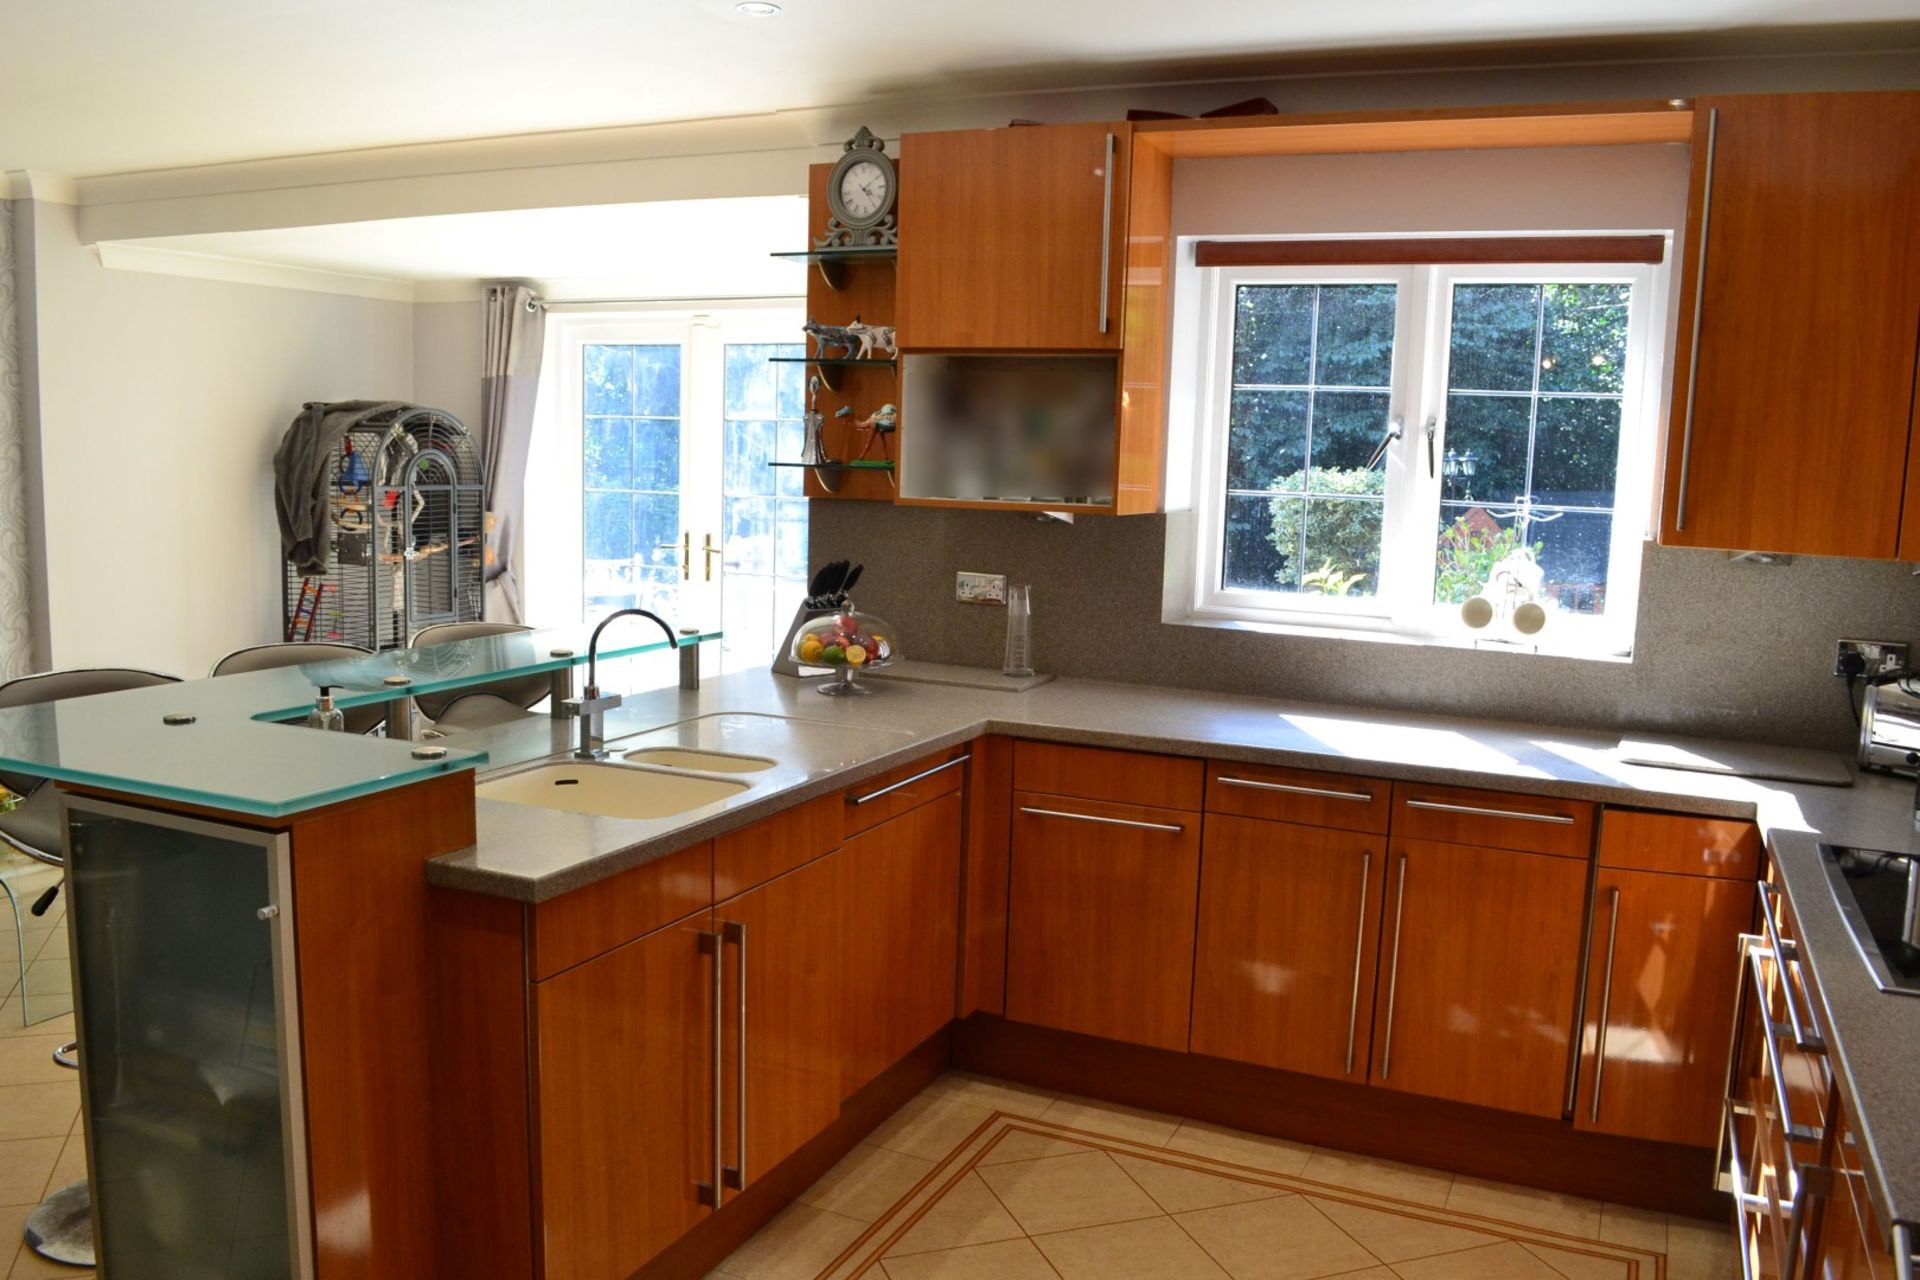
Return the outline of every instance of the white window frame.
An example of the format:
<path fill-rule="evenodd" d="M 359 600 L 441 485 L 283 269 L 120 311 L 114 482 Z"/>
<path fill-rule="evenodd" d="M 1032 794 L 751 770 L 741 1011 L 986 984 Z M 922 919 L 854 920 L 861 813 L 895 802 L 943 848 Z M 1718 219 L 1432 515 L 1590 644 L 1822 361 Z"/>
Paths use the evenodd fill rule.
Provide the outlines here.
<path fill-rule="evenodd" d="M 1185 279 L 1198 286 L 1197 358 L 1193 360 L 1193 521 L 1187 589 L 1169 597 L 1173 621 L 1340 633 L 1369 638 L 1509 648 L 1598 657 L 1629 656 L 1636 618 L 1642 541 L 1647 537 L 1663 364 L 1660 337 L 1667 314 L 1665 265 L 1605 263 L 1456 266 L 1192 268 Z M 1552 613 L 1547 631 L 1526 640 L 1493 628 L 1481 633 L 1465 627 L 1455 608 L 1431 600 L 1432 556 L 1411 549 L 1430 546 L 1443 498 L 1441 476 L 1429 472 L 1427 423 L 1433 424 L 1433 457 L 1446 454 L 1447 365 L 1453 286 L 1523 280 L 1531 282 L 1628 283 L 1632 285 L 1608 578 L 1608 609 L 1601 616 Z M 1374 596 L 1342 598 L 1228 588 L 1221 586 L 1236 295 L 1240 285 L 1383 283 L 1399 285 L 1387 419 L 1402 429 L 1383 459 L 1386 474 L 1380 581 Z"/>

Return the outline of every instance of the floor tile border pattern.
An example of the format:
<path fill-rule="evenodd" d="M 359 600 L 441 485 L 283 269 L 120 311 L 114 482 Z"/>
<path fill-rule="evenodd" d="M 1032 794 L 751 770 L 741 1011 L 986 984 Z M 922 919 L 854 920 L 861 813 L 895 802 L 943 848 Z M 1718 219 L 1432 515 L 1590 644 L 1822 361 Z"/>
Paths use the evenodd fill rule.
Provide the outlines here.
<path fill-rule="evenodd" d="M 1122 1138 L 995 1111 L 862 1233 L 819 1274 L 818 1280 L 865 1280 L 880 1275 L 879 1266 L 886 1254 L 1007 1137 L 1016 1133 L 1065 1141 L 1089 1148 L 1150 1160 L 1176 1168 L 1406 1217 L 1433 1225 L 1454 1226 L 1626 1265 L 1628 1280 L 1666 1280 L 1666 1254 L 1579 1237 L 1499 1219 L 1444 1209 L 1203 1156 L 1146 1145 Z"/>

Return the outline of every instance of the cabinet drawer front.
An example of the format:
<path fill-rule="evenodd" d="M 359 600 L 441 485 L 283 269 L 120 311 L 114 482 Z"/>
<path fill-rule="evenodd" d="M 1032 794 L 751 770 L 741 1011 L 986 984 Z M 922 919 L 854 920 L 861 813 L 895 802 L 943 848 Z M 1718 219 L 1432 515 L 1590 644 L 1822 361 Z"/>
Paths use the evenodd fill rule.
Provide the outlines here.
<path fill-rule="evenodd" d="M 1197 811 L 1201 809 L 1205 774 L 1202 760 L 1116 750 L 1024 741 L 1015 744 L 1014 784 L 1019 790 L 1142 806 Z"/>
<path fill-rule="evenodd" d="M 842 835 L 848 838 L 905 813 L 934 798 L 959 790 L 963 784 L 970 752 L 966 746 L 937 753 L 868 780 L 845 791 L 843 800 Z"/>
<path fill-rule="evenodd" d="M 713 843 L 705 840 L 699 844 L 530 908 L 530 972 L 536 982 L 712 905 Z"/>
<path fill-rule="evenodd" d="M 1174 1050 L 1187 1048 L 1200 854 L 1200 822 L 1196 814 L 1072 799 L 1022 791 L 1014 795 L 1006 1010 L 1012 1020 Z"/>
<path fill-rule="evenodd" d="M 1391 809 L 1391 783 L 1354 776 L 1210 759 L 1206 775 L 1206 809 L 1214 812 L 1379 834 L 1387 831 Z"/>
<path fill-rule="evenodd" d="M 1695 817 L 1686 815 L 1608 808 L 1602 814 L 1599 850 L 1599 863 L 1605 867 L 1753 880 L 1758 876 L 1762 845 L 1757 827 L 1750 822 Z"/>
<path fill-rule="evenodd" d="M 1595 806 L 1590 802 L 1462 788 L 1395 783 L 1392 830 L 1395 837 L 1584 858 L 1592 849 Z"/>
<path fill-rule="evenodd" d="M 839 794 L 831 794 L 809 801 L 740 830 L 717 837 L 714 842 L 713 896 L 716 901 L 730 898 L 831 852 L 840 842 L 845 802 Z"/>

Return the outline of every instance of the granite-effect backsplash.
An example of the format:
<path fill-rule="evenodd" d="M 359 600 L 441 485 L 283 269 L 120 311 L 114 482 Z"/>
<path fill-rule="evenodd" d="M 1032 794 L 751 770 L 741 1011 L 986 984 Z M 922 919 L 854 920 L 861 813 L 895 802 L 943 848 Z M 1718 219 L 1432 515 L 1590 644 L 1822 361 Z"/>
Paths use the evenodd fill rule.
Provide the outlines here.
<path fill-rule="evenodd" d="M 1856 731 L 1831 666 L 1837 637 L 1920 640 L 1920 583 L 1905 564 L 1806 558 L 1773 565 L 1731 560 L 1722 552 L 1647 548 L 1634 657 L 1624 663 L 1163 624 L 1160 620 L 1167 516 L 1084 518 L 1069 526 L 1011 513 L 896 507 L 880 503 L 819 501 L 811 504 L 811 565 L 845 556 L 868 566 L 857 591 L 859 605 L 895 623 L 909 658 L 997 668 L 1004 639 L 1004 609 L 955 604 L 952 585 L 958 569 L 997 573 L 1033 586 L 1035 666 L 1061 675 L 1354 705 L 1625 730 L 1659 730 L 1851 751 Z"/>

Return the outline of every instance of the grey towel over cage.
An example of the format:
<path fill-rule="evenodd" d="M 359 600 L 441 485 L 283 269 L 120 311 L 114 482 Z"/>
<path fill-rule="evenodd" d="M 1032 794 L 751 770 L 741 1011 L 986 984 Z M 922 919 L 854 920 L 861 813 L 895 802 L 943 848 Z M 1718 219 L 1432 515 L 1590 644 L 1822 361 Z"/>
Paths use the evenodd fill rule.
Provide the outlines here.
<path fill-rule="evenodd" d="M 456 418 L 441 411 L 397 402 L 352 401 L 308 404 L 288 430 L 275 457 L 275 498 L 283 542 L 283 611 L 286 640 L 350 642 L 376 650 L 404 646 L 417 629 L 434 623 L 478 620 L 482 615 L 485 546 L 483 476 L 479 444 Z"/>

